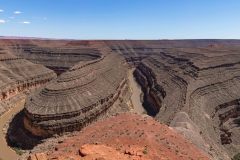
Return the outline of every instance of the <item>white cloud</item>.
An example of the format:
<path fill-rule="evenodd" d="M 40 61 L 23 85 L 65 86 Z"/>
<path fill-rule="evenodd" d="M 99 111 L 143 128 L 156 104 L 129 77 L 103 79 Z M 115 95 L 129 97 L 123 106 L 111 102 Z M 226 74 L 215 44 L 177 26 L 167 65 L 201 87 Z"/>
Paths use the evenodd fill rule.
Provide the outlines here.
<path fill-rule="evenodd" d="M 0 24 L 2 24 L 6 23 L 6 21 L 2 19 L 0 19 Z"/>
<path fill-rule="evenodd" d="M 24 21 L 20 23 L 24 24 L 30 24 L 32 22 L 26 21 Z"/>
<path fill-rule="evenodd" d="M 14 14 L 21 14 L 23 12 L 19 11 L 15 11 Z"/>
<path fill-rule="evenodd" d="M 4 12 L 4 10 L 0 9 L 0 13 Z"/>

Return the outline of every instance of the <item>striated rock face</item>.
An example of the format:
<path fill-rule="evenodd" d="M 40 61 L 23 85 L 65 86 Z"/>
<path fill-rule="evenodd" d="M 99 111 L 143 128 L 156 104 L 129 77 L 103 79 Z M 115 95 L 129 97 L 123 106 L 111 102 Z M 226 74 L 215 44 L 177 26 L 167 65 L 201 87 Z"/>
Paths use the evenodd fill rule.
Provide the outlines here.
<path fill-rule="evenodd" d="M 239 81 L 240 71 L 240 41 L 202 40 L 184 40 L 182 41 L 113 41 L 108 43 L 113 50 L 125 56 L 128 61 L 136 66 L 135 76 L 144 91 L 144 105 L 149 115 L 153 116 L 158 120 L 167 124 L 171 124 L 179 129 L 182 134 L 184 134 L 203 148 L 207 148 L 206 152 L 216 159 L 230 159 L 230 157 L 238 152 L 240 148 L 239 138 L 239 105 L 240 85 Z M 180 112 L 185 112 L 187 118 L 181 124 L 174 120 L 180 120 L 179 116 L 181 116 Z M 190 136 L 190 132 L 195 136 Z M 196 142 L 196 137 L 199 141 Z"/>
<path fill-rule="evenodd" d="M 39 92 L 29 98 L 26 103 L 25 108 L 25 115 L 24 122 L 25 128 L 35 135 L 43 137 L 58 133 L 68 132 L 76 130 L 79 130 L 87 124 L 95 120 L 107 110 L 118 98 L 120 94 L 126 87 L 126 63 L 122 57 L 103 48 L 101 51 L 101 58 L 86 62 L 80 62 L 72 67 L 71 69 L 61 75 Z"/>
<path fill-rule="evenodd" d="M 193 145 L 172 129 L 164 125 L 157 122 L 152 118 L 147 116 L 144 117 L 139 115 L 129 114 L 121 114 L 102 121 L 99 121 L 86 127 L 82 131 L 71 137 L 68 137 L 59 143 L 54 145 L 53 149 L 48 150 L 43 153 L 35 153 L 30 156 L 29 160 L 34 160 L 33 156 L 45 155 L 44 159 L 71 159 L 76 160 L 80 159 L 85 160 L 89 159 L 124 160 L 167 160 L 165 159 L 174 160 L 208 160 L 209 158 Z"/>
<path fill-rule="evenodd" d="M 215 120 L 218 121 L 219 125 L 221 142 L 224 145 L 228 145 L 234 143 L 239 143 L 239 139 L 238 137 L 240 136 L 239 127 L 240 123 L 239 119 L 240 115 L 240 103 L 239 99 L 237 99 L 232 101 L 231 101 L 220 105 L 215 108 L 215 114 L 211 117 Z"/>
<path fill-rule="evenodd" d="M 20 98 L 16 97 L 21 95 L 19 94 L 30 89 L 38 87 L 48 82 L 57 76 L 56 75 L 53 71 L 52 71 L 48 69 L 41 65 L 34 64 L 24 59 L 15 56 L 8 50 L 4 49 L 4 44 L 3 46 L 0 41 L 0 115 L 5 112 L 8 108 L 13 103 L 18 99 Z"/>
<path fill-rule="evenodd" d="M 5 40 L 6 47 L 14 54 L 19 57 L 26 59 L 36 64 L 40 64 L 45 66 L 50 69 L 54 70 L 58 75 L 66 71 L 72 67 L 75 64 L 81 61 L 88 61 L 100 58 L 100 55 L 97 48 L 92 47 L 88 47 L 90 42 L 82 42 L 74 43 L 70 41 L 58 41 L 50 40 L 52 41 L 34 40 Z"/>
<path fill-rule="evenodd" d="M 57 133 L 79 130 L 91 122 L 102 116 L 117 100 L 121 100 L 121 94 L 128 88 L 126 73 L 127 68 L 126 61 L 132 66 L 136 67 L 134 74 L 135 78 L 142 87 L 144 106 L 148 114 L 152 116 L 157 120 L 173 127 L 214 159 L 222 159 L 227 160 L 240 150 L 239 132 L 240 66 L 240 41 L 234 40 L 202 40 L 160 41 L 73 41 L 27 40 L 5 40 L 2 44 L 0 52 L 1 59 L 0 63 L 1 71 L 0 79 L 4 83 L 0 83 L 1 93 L 0 100 L 6 100 L 17 92 L 36 85 L 45 83 L 56 77 L 52 70 L 46 69 L 43 65 L 55 71 L 59 76 L 40 91 L 28 98 L 24 111 L 24 125 L 26 129 L 35 135 L 44 137 Z"/>

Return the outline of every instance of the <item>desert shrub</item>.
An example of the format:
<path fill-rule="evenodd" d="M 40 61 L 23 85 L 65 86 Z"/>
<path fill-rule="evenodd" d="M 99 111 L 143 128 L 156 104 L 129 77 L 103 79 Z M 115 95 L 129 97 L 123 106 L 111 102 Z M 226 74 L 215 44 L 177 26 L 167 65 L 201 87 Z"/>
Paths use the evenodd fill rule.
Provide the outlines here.
<path fill-rule="evenodd" d="M 20 149 L 16 147 L 13 148 L 13 149 L 18 155 L 22 155 L 24 152 Z"/>
<path fill-rule="evenodd" d="M 235 155 L 232 159 L 233 160 L 240 160 L 240 153 L 239 153 Z"/>
<path fill-rule="evenodd" d="M 147 154 L 148 153 L 147 148 L 146 146 L 143 151 L 143 154 Z"/>

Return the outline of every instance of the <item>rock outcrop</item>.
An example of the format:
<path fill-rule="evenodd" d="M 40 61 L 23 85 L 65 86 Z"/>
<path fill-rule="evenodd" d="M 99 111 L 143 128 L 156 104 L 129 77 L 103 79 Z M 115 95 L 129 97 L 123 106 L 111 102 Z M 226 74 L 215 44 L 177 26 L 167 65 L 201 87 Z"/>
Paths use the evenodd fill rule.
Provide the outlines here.
<path fill-rule="evenodd" d="M 103 48 L 99 51 L 101 54 L 99 59 L 86 62 L 80 62 L 54 80 L 39 92 L 29 98 L 26 103 L 24 113 L 25 111 L 24 125 L 33 135 L 44 137 L 65 132 L 70 132 L 75 130 L 79 130 L 102 115 L 108 110 L 119 97 L 122 91 L 127 88 L 126 81 L 127 83 L 126 61 L 119 55 Z"/>
<path fill-rule="evenodd" d="M 40 155 L 44 155 L 46 160 L 49 159 L 71 159 L 76 160 L 80 159 L 85 160 L 90 159 L 123 160 L 167 160 L 165 159 L 174 160 L 208 160 L 209 158 L 193 145 L 172 129 L 164 125 L 157 122 L 152 118 L 148 116 L 141 116 L 133 114 L 121 114 L 114 117 L 92 124 L 85 128 L 80 132 L 73 136 L 65 138 L 65 140 L 61 141 L 53 146 L 53 148 L 41 153 L 32 153 L 28 160 L 36 160 L 33 158 Z"/>

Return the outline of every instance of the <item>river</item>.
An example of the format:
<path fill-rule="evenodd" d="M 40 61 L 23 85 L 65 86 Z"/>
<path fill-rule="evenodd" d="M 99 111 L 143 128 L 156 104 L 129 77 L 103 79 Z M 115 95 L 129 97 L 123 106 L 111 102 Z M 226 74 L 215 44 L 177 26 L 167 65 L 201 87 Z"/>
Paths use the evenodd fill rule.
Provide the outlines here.
<path fill-rule="evenodd" d="M 146 113 L 146 112 L 142 104 L 141 100 L 141 96 L 142 92 L 141 88 L 137 82 L 136 81 L 133 75 L 133 73 L 135 69 L 133 68 L 134 69 L 130 69 L 128 73 L 129 85 L 131 89 L 132 93 L 131 99 L 133 107 L 132 112 L 140 114 Z"/>
<path fill-rule="evenodd" d="M 25 99 L 22 99 L 14 106 L 10 110 L 3 114 L 0 118 L 0 160 L 17 160 L 19 156 L 13 149 L 8 146 L 6 140 L 5 135 L 3 131 L 4 125 L 16 114 L 23 109 L 25 101 Z"/>

